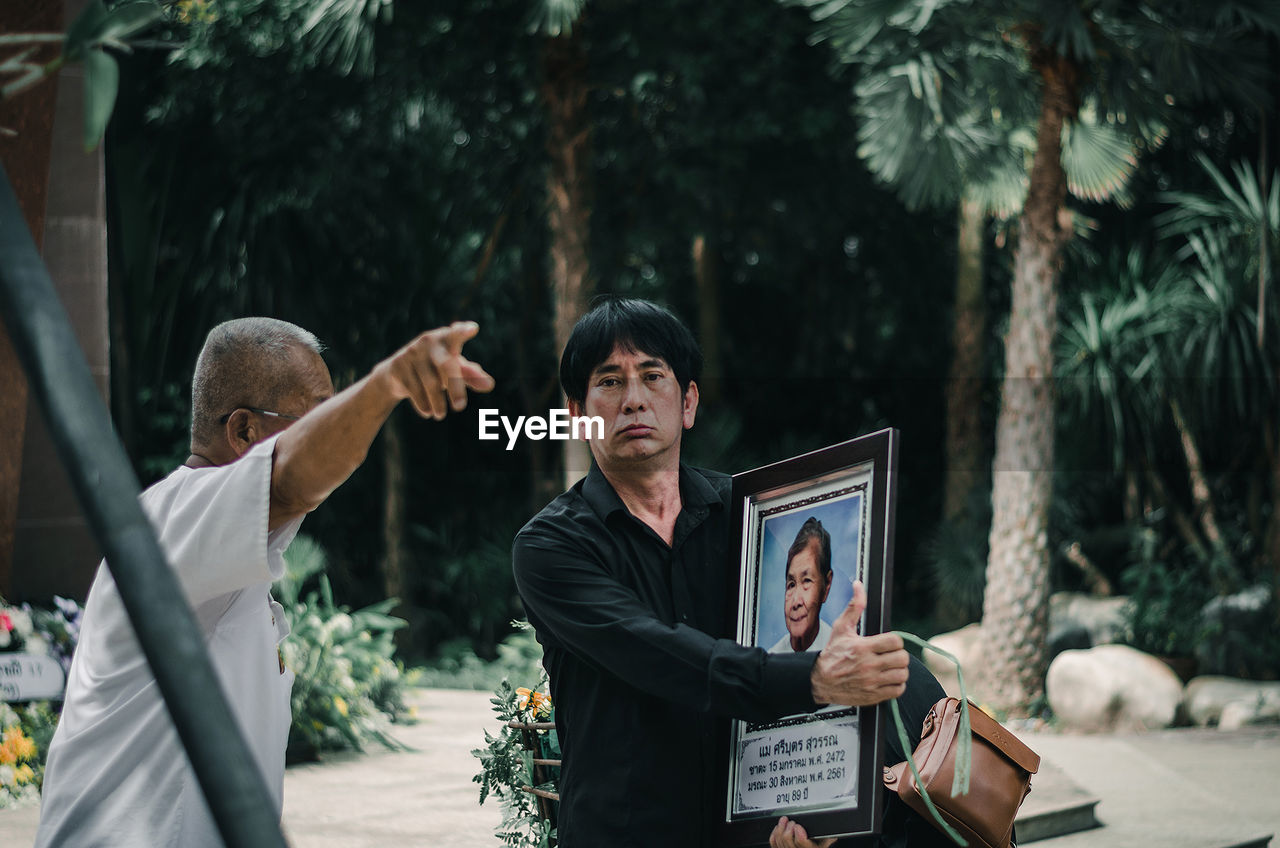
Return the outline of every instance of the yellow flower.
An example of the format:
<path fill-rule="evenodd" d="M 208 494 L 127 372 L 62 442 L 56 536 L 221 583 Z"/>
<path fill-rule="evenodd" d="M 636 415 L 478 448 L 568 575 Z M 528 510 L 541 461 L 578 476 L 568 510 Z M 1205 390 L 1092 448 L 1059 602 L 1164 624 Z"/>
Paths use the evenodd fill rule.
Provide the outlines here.
<path fill-rule="evenodd" d="M 516 689 L 516 693 L 518 697 L 516 706 L 518 710 L 522 711 L 528 708 L 532 692 L 529 688 L 521 687 Z"/>
<path fill-rule="evenodd" d="M 335 707 L 341 716 L 345 717 L 349 715 L 349 709 L 347 703 L 341 696 L 335 696 L 333 700 L 334 707 Z"/>
<path fill-rule="evenodd" d="M 14 765 L 17 761 L 17 756 L 15 751 L 6 743 L 0 746 L 0 766 L 9 765 Z"/>
<path fill-rule="evenodd" d="M 32 782 L 35 778 L 35 774 L 33 770 L 30 766 L 24 764 L 18 767 L 15 772 L 16 782 L 21 785 Z"/>

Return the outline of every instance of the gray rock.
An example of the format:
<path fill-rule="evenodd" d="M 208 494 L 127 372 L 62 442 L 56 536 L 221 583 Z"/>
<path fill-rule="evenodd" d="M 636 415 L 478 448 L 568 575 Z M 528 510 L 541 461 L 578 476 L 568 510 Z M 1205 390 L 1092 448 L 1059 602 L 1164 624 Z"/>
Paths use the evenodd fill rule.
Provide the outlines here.
<path fill-rule="evenodd" d="M 1177 676 L 1161 661 L 1130 647 L 1121 645 L 1103 645 L 1086 650 L 1068 650 L 1059 655 L 1049 667 L 1046 683 L 1048 701 L 1056 717 L 1068 728 L 1085 731 L 1152 730 L 1167 727 L 1174 722 L 1184 687 Z"/>
<path fill-rule="evenodd" d="M 958 630 L 934 636 L 929 642 L 955 656 L 964 671 L 967 686 L 972 688 L 977 681 L 982 660 L 983 649 L 980 624 L 972 623 Z M 931 651 L 923 651 L 922 658 L 950 697 L 959 697 L 959 683 L 955 668 L 951 662 Z M 975 692 L 969 692 L 971 699 L 975 697 Z"/>
<path fill-rule="evenodd" d="M 1263 682 L 1213 675 L 1202 675 L 1190 681 L 1183 692 L 1182 711 L 1191 722 L 1201 727 L 1216 725 L 1223 729 L 1237 729 L 1245 725 L 1280 720 L 1280 682 Z"/>
<path fill-rule="evenodd" d="M 1208 635 L 1197 644 L 1195 650 L 1199 673 L 1256 679 L 1275 676 L 1277 660 L 1257 648 L 1259 638 L 1274 630 L 1275 600 L 1269 587 L 1265 585 L 1258 585 L 1235 594 L 1212 598 L 1201 610 L 1201 624 Z"/>
<path fill-rule="evenodd" d="M 1058 592 L 1051 596 L 1049 602 L 1049 637 L 1050 653 L 1054 656 L 1055 633 L 1063 648 L 1084 648 L 1124 641 L 1128 628 L 1125 610 L 1128 598 L 1123 596 L 1101 597 L 1072 592 Z M 1068 641 L 1082 641 L 1078 631 L 1083 631 L 1088 635 L 1089 643 L 1084 645 L 1067 644 Z"/>
<path fill-rule="evenodd" d="M 1250 725 L 1273 723 L 1280 721 L 1280 700 L 1275 699 L 1268 701 L 1262 700 L 1255 702 L 1236 701 L 1225 706 L 1222 713 L 1219 724 L 1219 729 L 1225 731 L 1234 731 Z"/>

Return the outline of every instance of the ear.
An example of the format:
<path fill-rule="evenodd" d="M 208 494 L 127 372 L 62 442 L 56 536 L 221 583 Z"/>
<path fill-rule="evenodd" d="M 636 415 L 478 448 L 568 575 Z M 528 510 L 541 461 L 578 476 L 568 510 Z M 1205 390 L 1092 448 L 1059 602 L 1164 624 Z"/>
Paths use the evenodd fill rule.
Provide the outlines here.
<path fill-rule="evenodd" d="M 255 444 L 266 435 L 260 429 L 257 417 L 245 409 L 241 408 L 234 411 L 228 418 L 224 426 L 223 434 L 227 444 L 237 459 L 241 457 Z"/>
<path fill-rule="evenodd" d="M 832 571 L 826 573 L 824 580 L 824 587 L 820 601 L 820 604 L 825 603 L 829 595 L 833 582 L 834 572 Z"/>
<path fill-rule="evenodd" d="M 567 399 L 568 410 L 571 418 L 581 417 L 584 413 L 582 404 L 572 399 Z"/>
<path fill-rule="evenodd" d="M 684 394 L 683 413 L 683 425 L 684 429 L 690 429 L 694 424 L 699 401 L 699 392 L 698 387 L 695 381 L 690 381 L 689 385 Z"/>

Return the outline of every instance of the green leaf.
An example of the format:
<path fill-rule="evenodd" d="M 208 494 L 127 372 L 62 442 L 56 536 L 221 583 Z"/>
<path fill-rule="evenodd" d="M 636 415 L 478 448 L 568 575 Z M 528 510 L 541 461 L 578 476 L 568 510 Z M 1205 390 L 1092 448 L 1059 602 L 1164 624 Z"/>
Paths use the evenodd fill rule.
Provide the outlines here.
<path fill-rule="evenodd" d="M 65 44 L 65 53 L 68 61 L 77 61 L 86 57 L 92 44 L 100 40 L 102 28 L 110 16 L 102 0 L 90 0 L 68 29 Z"/>
<path fill-rule="evenodd" d="M 163 15 L 163 10 L 158 4 L 147 1 L 124 4 L 111 9 L 102 23 L 97 36 L 97 40 L 122 39 L 143 31 Z"/>
<path fill-rule="evenodd" d="M 90 151 L 97 147 L 111 118 L 119 83 L 119 70 L 115 59 L 104 51 L 97 49 L 88 52 L 84 61 L 85 74 L 84 91 L 84 142 L 86 151 Z"/>

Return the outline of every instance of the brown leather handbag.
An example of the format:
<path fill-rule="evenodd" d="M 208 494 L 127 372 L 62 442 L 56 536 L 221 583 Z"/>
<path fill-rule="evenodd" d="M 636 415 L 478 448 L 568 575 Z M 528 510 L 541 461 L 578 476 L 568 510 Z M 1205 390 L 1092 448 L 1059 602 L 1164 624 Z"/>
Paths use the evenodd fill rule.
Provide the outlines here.
<path fill-rule="evenodd" d="M 959 698 L 948 697 L 936 702 L 924 720 L 920 742 L 912 755 L 928 795 L 944 820 L 967 841 L 970 848 L 1010 848 L 1014 817 L 1030 789 L 1031 775 L 1038 771 L 1040 760 L 1038 755 L 992 718 L 970 703 L 970 719 L 973 739 L 969 792 L 962 795 L 952 795 L 961 711 Z M 884 769 L 884 784 L 909 806 L 940 830 L 944 830 L 929 811 L 908 763 L 904 762 Z"/>

